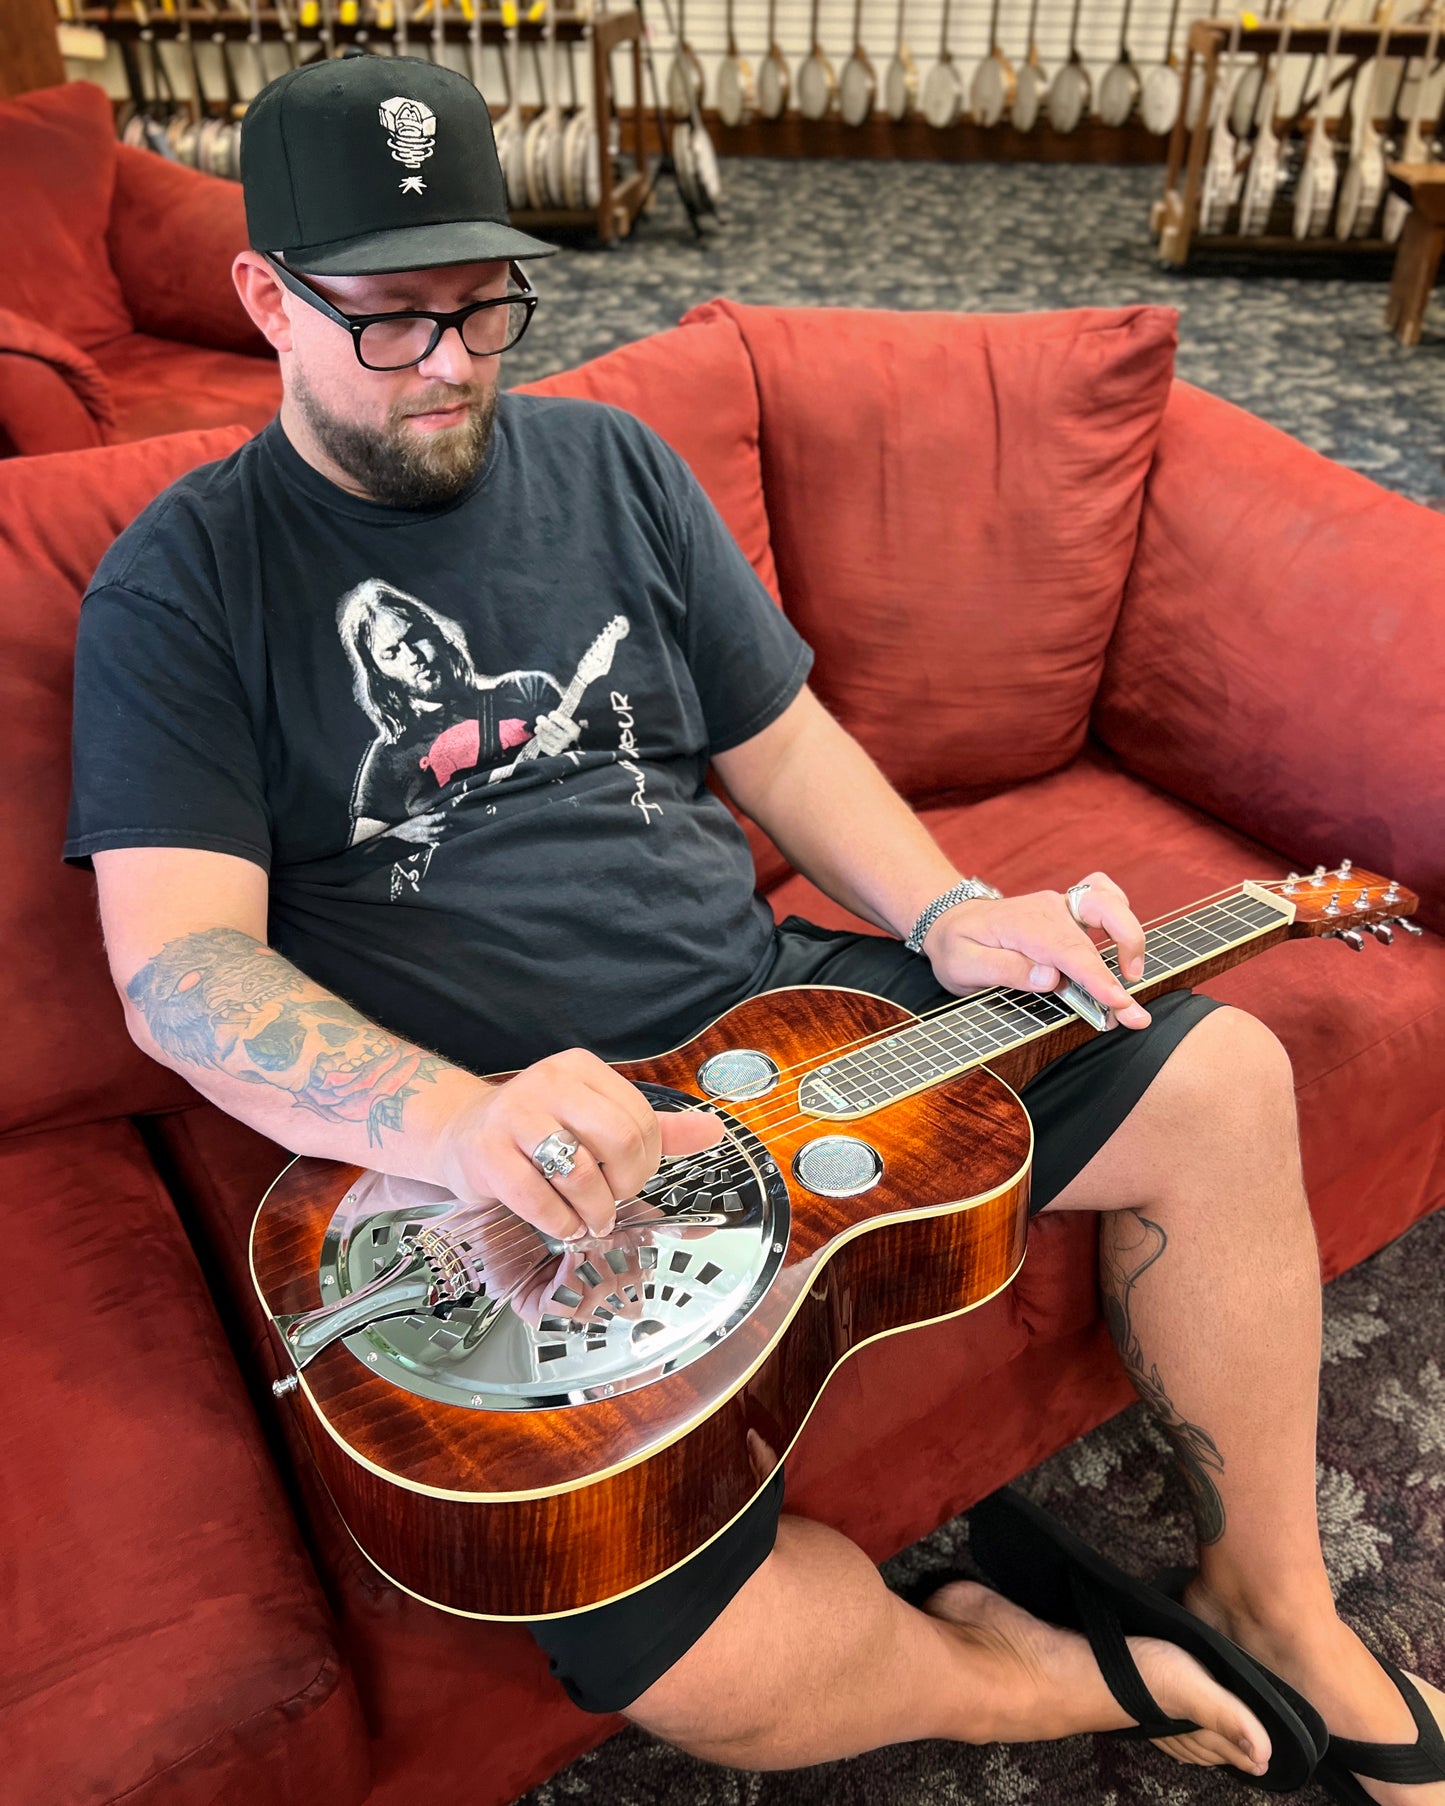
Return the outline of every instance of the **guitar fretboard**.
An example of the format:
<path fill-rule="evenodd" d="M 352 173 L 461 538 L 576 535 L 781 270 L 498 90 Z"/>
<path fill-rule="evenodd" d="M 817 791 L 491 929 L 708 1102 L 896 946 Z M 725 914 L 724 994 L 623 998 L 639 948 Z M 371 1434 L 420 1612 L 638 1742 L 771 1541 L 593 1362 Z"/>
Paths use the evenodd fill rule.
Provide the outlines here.
<path fill-rule="evenodd" d="M 977 1000 L 965 999 L 811 1071 L 800 1081 L 798 1102 L 810 1114 L 833 1118 L 859 1115 L 899 1100 L 1079 1019 L 1058 996 L 1002 989 Z M 1244 891 L 1146 931 L 1144 973 L 1124 987 L 1132 992 L 1183 974 L 1220 953 L 1261 937 L 1292 920 L 1293 910 L 1287 900 Z M 1115 947 L 1103 949 L 1104 962 L 1116 978 L 1120 977 Z"/>

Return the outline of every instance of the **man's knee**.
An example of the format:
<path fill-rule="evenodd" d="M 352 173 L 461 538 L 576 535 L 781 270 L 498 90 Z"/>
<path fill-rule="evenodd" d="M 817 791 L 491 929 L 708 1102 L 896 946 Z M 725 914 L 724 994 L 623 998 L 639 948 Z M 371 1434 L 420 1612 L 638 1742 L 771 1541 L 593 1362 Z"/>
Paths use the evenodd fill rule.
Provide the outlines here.
<path fill-rule="evenodd" d="M 1179 1045 L 1162 1070 L 1179 1119 L 1180 1129 L 1195 1147 L 1214 1145 L 1220 1156 L 1279 1145 L 1293 1151 L 1297 1143 L 1293 1070 L 1287 1051 L 1271 1030 L 1250 1013 L 1225 1005 L 1207 1014 Z"/>
<path fill-rule="evenodd" d="M 741 1684 L 744 1677 L 728 1663 L 719 1661 L 719 1650 L 731 1641 L 730 1619 L 741 1616 L 739 1593 L 678 1660 L 623 1710 L 623 1716 L 663 1741 L 697 1755 L 726 1761 L 726 1755 L 713 1754 L 731 1744 L 748 1744 L 766 1735 L 770 1727 L 761 1720 L 759 1708 L 772 1692 Z M 755 1571 L 744 1590 L 769 1585 L 769 1569 L 778 1559 L 774 1552 Z"/>

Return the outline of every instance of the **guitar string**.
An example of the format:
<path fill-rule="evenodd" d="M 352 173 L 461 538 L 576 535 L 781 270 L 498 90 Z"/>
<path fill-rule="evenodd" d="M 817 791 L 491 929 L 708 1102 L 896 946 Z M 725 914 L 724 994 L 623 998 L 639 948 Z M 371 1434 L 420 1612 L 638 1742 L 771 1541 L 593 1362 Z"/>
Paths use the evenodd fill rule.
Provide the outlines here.
<path fill-rule="evenodd" d="M 526 1247 L 533 1238 L 543 1234 L 534 1225 L 507 1206 L 500 1203 L 486 1207 L 476 1206 L 442 1219 L 448 1229 L 478 1231 L 490 1220 L 511 1218 L 522 1233 L 497 1242 L 483 1253 L 489 1261 L 514 1247 Z M 907 1020 L 880 1031 L 875 1031 L 825 1052 L 831 1059 L 842 1052 L 856 1050 L 949 1011 L 1008 993 L 1010 988 L 1001 986 L 963 998 L 957 998 L 921 1015 L 910 1014 Z M 1225 899 L 1241 895 L 1244 887 L 1240 884 L 1227 887 L 1190 905 L 1182 911 L 1167 912 L 1140 925 L 1146 931 L 1158 929 L 1172 921 L 1178 922 Z M 820 1120 L 807 1111 L 793 1111 L 789 1102 L 775 1118 L 748 1121 L 734 1103 L 734 1111 L 749 1130 L 756 1134 L 764 1130 L 774 1131 L 798 1121 Z M 735 1173 L 740 1177 L 752 1170 L 751 1163 L 744 1153 L 725 1154 L 708 1173 L 705 1183 L 713 1185 Z M 650 1222 L 687 1223 L 686 1212 L 681 1212 L 676 1215 L 645 1219 Z M 976 1063 L 982 1064 L 993 1055 L 1010 1051 L 1007 1047 L 980 1054 Z M 665 1176 L 659 1173 L 652 1177 L 636 1196 L 642 1199 L 649 1185 L 654 1185 Z M 804 1060 L 779 1069 L 780 1073 L 797 1071 L 809 1063 Z M 1253 880 L 1263 888 L 1285 883 L 1284 879 Z M 1097 944 L 1100 955 L 1116 949 L 1116 942 Z M 928 1081 L 922 1089 L 944 1082 L 944 1074 Z M 664 1191 L 679 1182 L 668 1173 Z M 703 1148 L 692 1160 L 705 1160 L 708 1150 Z M 701 1103 L 685 1107 L 696 1111 L 709 1107 Z M 890 1100 L 881 1100 L 876 1108 L 886 1108 Z M 579 1240 L 579 1248 L 588 1245 L 586 1240 Z M 1197 956 L 1189 963 L 1200 963 Z"/>
<path fill-rule="evenodd" d="M 831 1064 L 841 1053 L 866 1051 L 866 1046 L 906 1032 L 913 1026 L 929 1021 L 937 1016 L 954 1012 L 965 1014 L 974 1006 L 1001 998 L 1042 996 L 1051 997 L 1057 994 L 1023 992 L 1015 987 L 995 986 L 988 990 L 954 998 L 951 1002 L 880 1031 L 871 1031 L 856 1042 L 825 1052 L 823 1059 Z M 1215 895 L 1201 899 L 1179 914 L 1169 912 L 1140 926 L 1146 933 L 1151 930 L 1160 935 L 1170 926 L 1187 920 L 1192 916 L 1238 894 L 1241 887 L 1231 887 Z M 751 1121 L 749 1127 L 774 1129 L 795 1118 L 785 1115 Z M 1007 1045 L 986 1050 L 971 1049 L 970 1052 L 981 1052 L 984 1058 L 1011 1051 L 1011 1047 Z M 1093 944 L 1101 956 L 1117 950 L 1117 943 L 1111 941 Z M 805 1060 L 779 1069 L 780 1076 L 808 1065 L 809 1061 Z M 1210 956 L 1191 951 L 1186 965 L 1199 963 L 1201 958 Z M 1034 1026 L 1063 1026 L 1071 1017 L 1062 1015 L 1054 1025 L 1035 1022 Z M 1147 982 L 1156 982 L 1158 977 L 1171 975 L 1167 972 L 1150 981 L 1137 980 L 1141 987 Z"/>
<path fill-rule="evenodd" d="M 510 1247 L 527 1245 L 539 1233 L 531 1223 L 506 1206 L 498 1204 L 486 1208 L 472 1207 L 482 1213 L 474 1222 L 472 1211 L 446 1219 L 452 1227 L 482 1228 L 488 1220 L 511 1218 L 524 1233 L 495 1244 L 487 1256 L 499 1256 Z M 1233 898 L 1242 894 L 1242 886 L 1232 886 L 1194 903 L 1182 912 L 1171 912 L 1140 925 L 1146 930 L 1160 927 L 1170 921 L 1181 921 L 1225 898 Z M 884 1039 L 913 1023 L 921 1022 L 955 1008 L 959 1005 L 977 1002 L 982 997 L 1004 993 L 1007 987 L 995 987 L 993 991 L 941 1005 L 921 1016 L 910 1016 L 909 1020 L 872 1035 L 873 1040 Z M 739 1176 L 751 1171 L 751 1164 L 745 1154 L 724 1155 L 709 1171 L 704 1183 L 714 1185 L 735 1174 Z M 806 1111 L 787 1113 L 792 1108 L 789 1103 L 780 1116 L 753 1123 L 742 1117 L 745 1126 L 756 1134 L 761 1129 L 778 1129 L 793 1121 L 819 1120 Z M 686 1212 L 675 1216 L 654 1218 L 648 1221 L 686 1222 Z M 1277 879 L 1255 880 L 1264 888 L 1287 881 Z M 929 1080 L 923 1090 L 945 1081 L 943 1074 Z M 871 1037 L 865 1036 L 843 1047 L 867 1045 Z M 667 1174 L 664 1192 L 678 1182 L 672 1175 Z M 793 1071 L 807 1064 L 803 1060 L 779 1071 Z M 1115 943 L 1105 943 L 1100 946 L 1101 954 L 1115 949 Z M 705 1161 L 708 1151 L 704 1149 L 691 1159 Z M 984 1063 L 991 1055 L 985 1050 L 975 1063 Z M 654 1185 L 665 1176 L 657 1174 L 649 1183 Z M 876 1108 L 886 1108 L 889 1100 L 880 1100 Z M 700 1104 L 687 1107 L 695 1110 L 708 1107 Z M 991 1052 L 1004 1053 L 1008 1048 L 999 1048 Z M 1188 963 L 1199 963 L 1197 954 Z M 579 1246 L 587 1245 L 585 1241 L 579 1241 Z M 866 1110 L 865 1116 L 874 1113 Z"/>

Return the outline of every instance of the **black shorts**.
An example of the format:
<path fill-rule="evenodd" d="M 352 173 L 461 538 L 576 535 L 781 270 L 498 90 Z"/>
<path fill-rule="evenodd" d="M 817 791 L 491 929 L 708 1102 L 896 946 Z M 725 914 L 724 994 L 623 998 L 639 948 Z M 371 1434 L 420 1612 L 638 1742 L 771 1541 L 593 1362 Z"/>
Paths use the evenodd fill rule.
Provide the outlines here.
<path fill-rule="evenodd" d="M 772 1550 L 783 1499 L 783 1469 L 781 1464 L 764 1489 L 725 1531 L 696 1555 L 646 1588 L 586 1612 L 529 1623 L 528 1629 L 550 1658 L 551 1671 L 577 1706 L 597 1714 L 621 1711 L 665 1673 L 707 1629 Z M 1120 1127 L 1178 1043 L 1218 1002 L 1184 989 L 1163 994 L 1150 1004 L 1151 1025 L 1140 1031 L 1118 1029 L 1097 1036 L 1047 1065 L 1021 1090 L 1035 1133 L 1030 1214 L 1046 1207 Z M 922 1014 L 953 999 L 934 979 L 930 964 L 894 938 L 827 929 L 791 915 L 775 930 L 775 958 L 753 994 L 797 984 L 823 984 L 868 991 Z"/>

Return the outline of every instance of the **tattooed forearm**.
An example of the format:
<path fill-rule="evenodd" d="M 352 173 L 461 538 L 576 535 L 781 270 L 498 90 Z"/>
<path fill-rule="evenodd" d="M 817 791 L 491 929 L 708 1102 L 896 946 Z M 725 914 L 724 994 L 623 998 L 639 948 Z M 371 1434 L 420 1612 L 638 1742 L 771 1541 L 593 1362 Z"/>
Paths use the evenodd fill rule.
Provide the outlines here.
<path fill-rule="evenodd" d="M 1201 1427 L 1182 1418 L 1170 1398 L 1155 1364 L 1147 1364 L 1131 1316 L 1130 1295 L 1141 1277 L 1162 1255 L 1168 1242 L 1164 1229 L 1134 1209 L 1110 1215 L 1100 1239 L 1100 1275 L 1105 1313 L 1110 1333 L 1137 1391 L 1168 1436 L 1189 1489 L 1201 1543 L 1217 1542 L 1225 1528 L 1224 1506 L 1212 1474 L 1223 1472 L 1224 1460 L 1215 1442 Z"/>
<path fill-rule="evenodd" d="M 382 1130 L 401 1130 L 406 1099 L 446 1069 L 446 1063 L 368 1022 L 357 1010 L 318 986 L 267 945 L 236 929 L 218 928 L 190 934 L 169 942 L 127 985 L 127 995 L 160 1051 L 179 1063 L 214 1069 L 246 1083 L 274 1087 L 300 1106 L 331 1122 L 366 1123 L 369 1144 L 380 1145 Z"/>

